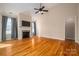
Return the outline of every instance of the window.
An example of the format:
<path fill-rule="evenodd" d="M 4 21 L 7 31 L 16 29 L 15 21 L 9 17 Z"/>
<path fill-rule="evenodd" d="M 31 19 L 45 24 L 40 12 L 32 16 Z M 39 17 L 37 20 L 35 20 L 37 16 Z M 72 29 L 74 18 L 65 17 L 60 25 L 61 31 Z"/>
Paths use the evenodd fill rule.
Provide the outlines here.
<path fill-rule="evenodd" d="M 11 30 L 12 24 L 11 18 L 8 18 L 6 28 L 6 34 L 11 34 Z"/>

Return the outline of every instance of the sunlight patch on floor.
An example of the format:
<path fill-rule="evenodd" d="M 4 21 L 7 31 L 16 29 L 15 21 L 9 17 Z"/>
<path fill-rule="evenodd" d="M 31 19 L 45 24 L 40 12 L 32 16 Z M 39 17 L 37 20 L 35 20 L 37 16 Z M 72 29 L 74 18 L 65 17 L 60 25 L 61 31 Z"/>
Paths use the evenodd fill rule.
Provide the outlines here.
<path fill-rule="evenodd" d="M 35 43 L 35 39 L 33 37 L 32 39 L 32 47 L 34 48 Z"/>
<path fill-rule="evenodd" d="M 8 47 L 13 45 L 11 44 L 0 44 L 0 48 L 3 48 Z"/>

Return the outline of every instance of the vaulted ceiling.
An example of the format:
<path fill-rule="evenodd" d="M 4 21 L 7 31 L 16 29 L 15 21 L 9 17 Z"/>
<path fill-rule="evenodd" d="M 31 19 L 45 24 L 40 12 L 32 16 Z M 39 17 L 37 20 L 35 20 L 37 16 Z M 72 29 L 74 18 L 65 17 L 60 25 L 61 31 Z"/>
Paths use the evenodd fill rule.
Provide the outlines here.
<path fill-rule="evenodd" d="M 0 3 L 0 14 L 4 15 L 8 15 L 13 14 L 11 15 L 16 15 L 21 12 L 30 12 L 34 13 L 34 8 L 39 8 L 40 7 L 40 3 Z M 43 3 L 42 5 L 46 6 L 46 8 L 57 5 L 56 3 Z"/>

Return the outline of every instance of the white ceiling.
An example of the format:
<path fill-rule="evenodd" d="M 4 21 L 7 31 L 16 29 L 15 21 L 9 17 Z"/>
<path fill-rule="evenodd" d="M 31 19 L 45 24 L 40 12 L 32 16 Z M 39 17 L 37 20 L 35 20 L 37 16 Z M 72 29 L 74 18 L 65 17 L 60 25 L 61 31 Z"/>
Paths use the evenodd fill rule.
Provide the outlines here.
<path fill-rule="evenodd" d="M 11 12 L 14 16 L 15 15 L 21 12 L 26 12 L 24 11 L 29 12 L 34 12 L 34 8 L 39 8 L 40 6 L 40 4 L 38 3 L 0 3 L 0 14 L 5 15 L 9 15 Z M 47 7 L 54 6 L 58 4 L 52 3 L 44 3 L 46 4 L 41 4 Z"/>

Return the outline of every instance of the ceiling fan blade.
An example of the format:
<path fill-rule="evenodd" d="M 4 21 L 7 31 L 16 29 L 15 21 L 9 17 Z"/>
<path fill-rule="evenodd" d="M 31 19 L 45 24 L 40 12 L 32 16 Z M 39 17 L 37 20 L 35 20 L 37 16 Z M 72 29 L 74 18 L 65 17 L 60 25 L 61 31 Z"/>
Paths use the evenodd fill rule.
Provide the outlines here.
<path fill-rule="evenodd" d="M 48 12 L 48 10 L 47 10 L 43 10 L 41 11 Z"/>
<path fill-rule="evenodd" d="M 38 10 L 40 9 L 34 8 L 34 10 Z"/>
<path fill-rule="evenodd" d="M 36 14 L 40 11 L 36 11 L 35 14 Z"/>
<path fill-rule="evenodd" d="M 45 7 L 43 5 L 41 9 L 44 9 Z"/>

